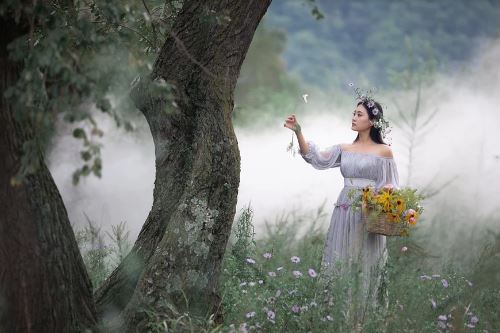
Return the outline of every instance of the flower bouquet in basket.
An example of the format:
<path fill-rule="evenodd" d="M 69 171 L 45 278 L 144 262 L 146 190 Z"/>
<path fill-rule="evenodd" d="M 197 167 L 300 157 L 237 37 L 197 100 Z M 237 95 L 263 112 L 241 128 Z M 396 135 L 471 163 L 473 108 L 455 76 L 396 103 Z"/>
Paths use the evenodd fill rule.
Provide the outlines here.
<path fill-rule="evenodd" d="M 369 186 L 359 189 L 353 189 L 349 191 L 349 196 L 355 209 L 361 209 L 362 216 L 362 220 L 368 232 L 390 236 L 409 236 L 410 227 L 415 226 L 419 218 L 423 211 L 423 207 L 419 204 L 424 197 L 416 193 L 417 189 L 407 188 L 395 189 L 390 185 L 386 185 L 378 191 Z"/>

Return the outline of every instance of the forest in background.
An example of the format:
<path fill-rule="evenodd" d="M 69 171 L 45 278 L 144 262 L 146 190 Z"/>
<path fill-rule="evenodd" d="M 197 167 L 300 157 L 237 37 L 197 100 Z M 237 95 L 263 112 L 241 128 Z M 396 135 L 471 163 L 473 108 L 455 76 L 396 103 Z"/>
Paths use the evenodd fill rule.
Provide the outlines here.
<path fill-rule="evenodd" d="M 454 75 L 461 72 L 481 44 L 500 37 L 500 3 L 496 1 L 478 1 L 472 2 L 464 0 L 426 1 L 408 1 L 379 0 L 299 1 L 274 1 L 258 28 L 242 68 L 236 91 L 235 124 L 239 126 L 249 126 L 248 116 L 252 116 L 252 123 L 264 124 L 272 118 L 285 116 L 300 100 L 302 92 L 314 92 L 326 105 L 352 101 L 353 95 L 346 83 L 353 82 L 366 89 L 374 87 L 380 90 L 390 90 L 408 88 L 400 77 L 409 71 L 426 75 L 437 74 Z M 309 9 L 314 15 L 308 14 Z"/>

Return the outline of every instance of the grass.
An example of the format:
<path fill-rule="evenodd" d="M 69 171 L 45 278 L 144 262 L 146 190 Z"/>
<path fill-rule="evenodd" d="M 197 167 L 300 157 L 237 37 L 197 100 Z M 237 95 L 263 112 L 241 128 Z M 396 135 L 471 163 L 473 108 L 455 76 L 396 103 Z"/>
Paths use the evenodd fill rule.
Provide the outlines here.
<path fill-rule="evenodd" d="M 327 213 L 322 206 L 315 212 L 290 212 L 277 217 L 276 221 L 267 224 L 260 238 L 256 238 L 252 222 L 252 209 L 248 207 L 242 211 L 235 222 L 224 261 L 221 282 L 224 316 L 224 325 L 216 326 L 211 318 L 194 318 L 186 313 L 167 320 L 159 314 L 150 313 L 151 332 L 247 332 L 349 332 L 353 330 L 350 319 L 354 308 L 361 304 L 348 303 L 346 295 L 353 282 L 350 276 L 336 276 L 333 281 L 321 277 L 320 263 L 324 244 L 324 229 L 318 224 Z M 379 308 L 369 312 L 361 332 L 478 332 L 487 333 L 500 332 L 498 309 L 500 302 L 500 242 L 499 221 L 493 217 L 477 217 L 471 212 L 452 217 L 445 213 L 449 211 L 444 204 L 441 214 L 428 221 L 421 220 L 422 227 L 417 227 L 410 238 L 388 238 L 389 259 L 387 268 L 389 304 L 387 309 Z M 114 260 L 104 260 L 119 248 L 115 243 L 114 250 L 106 251 L 99 245 L 99 230 L 89 225 L 84 231 L 85 237 L 79 237 L 82 251 L 93 282 L 98 283 L 109 270 L 104 263 L 111 266 Z M 474 226 L 463 222 L 475 220 Z M 308 226 L 302 233 L 298 232 L 304 225 Z"/>

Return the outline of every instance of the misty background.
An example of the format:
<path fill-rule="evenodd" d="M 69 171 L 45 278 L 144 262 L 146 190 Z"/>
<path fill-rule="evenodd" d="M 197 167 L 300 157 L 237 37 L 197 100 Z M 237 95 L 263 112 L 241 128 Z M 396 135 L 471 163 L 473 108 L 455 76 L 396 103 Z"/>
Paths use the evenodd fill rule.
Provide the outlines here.
<path fill-rule="evenodd" d="M 236 213 L 250 204 L 254 211 L 254 223 L 258 238 L 266 221 L 272 223 L 277 216 L 298 210 L 303 211 L 315 210 L 323 203 L 328 214 L 321 223 L 327 229 L 335 200 L 343 185 L 340 169 L 315 170 L 297 154 L 286 151 L 293 133 L 282 126 L 288 114 L 295 113 L 306 137 L 324 148 L 333 144 L 352 142 L 356 135 L 350 128 L 351 113 L 355 106 L 355 95 L 346 83 L 350 82 L 365 90 L 376 86 L 375 98 L 385 105 L 384 115 L 392 124 L 392 146 L 400 177 L 400 184 L 437 193 L 424 202 L 425 211 L 421 227 L 438 218 L 444 208 L 469 212 L 471 216 L 489 216 L 500 207 L 500 148 L 496 134 L 500 123 L 500 66 L 497 61 L 500 57 L 500 4 L 490 1 L 442 1 L 438 3 L 426 1 L 344 1 L 316 1 L 324 18 L 317 20 L 310 14 L 307 1 L 274 1 L 257 31 L 242 68 L 235 97 L 234 121 L 241 157 L 241 176 Z M 72 173 L 80 164 L 80 142 L 71 136 L 73 126 L 61 120 L 50 151 L 48 164 L 68 211 L 70 220 L 76 229 L 86 226 L 85 214 L 105 230 L 125 220 L 131 232 L 131 240 L 135 240 L 151 208 L 155 175 L 153 142 L 145 119 L 129 105 L 126 112 L 137 129 L 131 133 L 117 127 L 111 118 L 92 110 L 105 133 L 101 140 L 103 164 L 102 178 L 84 177 L 76 187 L 72 183 Z M 408 118 L 417 105 L 421 114 L 414 139 L 413 159 L 409 161 L 408 148 L 409 129 L 402 126 L 400 111 Z M 116 92 L 115 100 L 127 101 L 127 89 Z M 474 224 L 484 220 L 472 218 L 459 221 Z M 303 101 L 302 94 L 308 94 L 308 104 Z M 436 111 L 428 124 L 423 122 Z"/>

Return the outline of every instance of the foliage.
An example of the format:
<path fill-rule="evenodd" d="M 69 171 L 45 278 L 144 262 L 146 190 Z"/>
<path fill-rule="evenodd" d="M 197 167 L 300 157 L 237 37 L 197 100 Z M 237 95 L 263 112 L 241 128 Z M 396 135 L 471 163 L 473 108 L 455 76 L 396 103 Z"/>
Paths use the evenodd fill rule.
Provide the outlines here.
<path fill-rule="evenodd" d="M 324 230 L 318 226 L 326 213 L 322 205 L 316 212 L 308 213 L 294 211 L 280 216 L 272 223 L 267 223 L 261 238 L 255 240 L 251 207 L 245 208 L 235 222 L 232 237 L 225 256 L 221 283 L 225 321 L 223 327 L 215 325 L 213 317 L 197 318 L 188 313 L 178 313 L 177 317 L 166 318 L 152 310 L 145 310 L 150 322 L 149 329 L 153 332 L 194 331 L 215 332 L 255 331 L 278 332 L 285 331 L 294 332 L 351 331 L 348 321 L 350 311 L 357 305 L 346 303 L 346 292 L 352 285 L 352 278 L 340 276 L 335 280 L 321 279 L 322 273 L 319 267 L 324 244 Z M 498 227 L 498 218 L 493 216 L 480 219 L 469 214 L 451 218 L 446 204 L 441 204 L 442 214 L 437 216 L 423 227 L 418 226 L 409 238 L 388 238 L 389 260 L 387 269 L 388 281 L 389 306 L 387 310 L 380 308 L 370 313 L 361 332 L 466 332 L 474 327 L 477 332 L 495 332 L 500 330 L 500 322 L 497 317 L 496 306 L 500 301 L 500 231 Z M 98 280 L 99 270 L 91 269 L 92 261 L 85 260 L 93 281 Z M 96 228 L 88 226 L 87 235 L 97 235 Z M 474 227 L 463 222 L 475 219 L 478 224 Z M 93 239 L 88 237 L 81 240 L 88 245 Z M 108 270 L 114 265 L 113 260 L 107 260 Z M 307 229 L 299 232 L 305 224 Z"/>
<path fill-rule="evenodd" d="M 129 231 L 126 231 L 126 222 L 121 222 L 117 225 L 112 225 L 112 233 L 106 232 L 110 240 L 110 244 L 108 245 L 102 232 L 102 228 L 98 226 L 96 222 L 92 220 L 85 214 L 88 225 L 82 229 L 75 232 L 76 239 L 85 265 L 95 291 L 102 284 L 112 270 L 119 265 L 131 248 L 131 242 L 129 239 Z"/>
<path fill-rule="evenodd" d="M 60 119 L 78 126 L 73 133 L 74 138 L 82 140 L 81 156 L 83 164 L 73 175 L 73 183 L 78 183 L 80 177 L 90 175 L 101 176 L 102 162 L 100 155 L 101 145 L 98 140 L 104 134 L 90 111 L 91 105 L 114 118 L 117 127 L 123 126 L 128 131 L 134 130 L 134 126 L 128 115 L 137 113 L 130 100 L 110 97 L 118 94 L 123 95 L 134 76 L 149 74 L 160 41 L 156 34 L 162 34 L 168 27 L 168 16 L 176 13 L 171 7 L 180 1 L 167 2 L 150 10 L 145 2 L 75 1 L 72 7 L 64 6 L 58 2 L 39 2 L 26 6 L 15 0 L 11 0 L 0 4 L 0 14 L 14 16 L 18 26 L 28 25 L 27 32 L 7 45 L 10 59 L 22 65 L 22 70 L 16 83 L 5 91 L 5 96 L 13 108 L 16 119 L 20 124 L 25 124 L 30 134 L 23 146 L 22 168 L 12 180 L 12 184 L 19 184 L 25 176 L 36 171 L 40 167 L 41 157 L 49 148 L 50 140 L 54 133 L 54 124 Z"/>
<path fill-rule="evenodd" d="M 286 34 L 278 29 L 270 29 L 264 20 L 259 24 L 242 66 L 235 90 L 235 106 L 232 115 L 235 126 L 255 128 L 267 124 L 278 116 L 282 117 L 284 110 L 293 109 L 300 101 L 301 86 L 298 79 L 290 75 L 282 58 L 286 42 Z"/>
<path fill-rule="evenodd" d="M 353 81 L 361 83 L 374 82 L 381 88 L 392 86 L 391 73 L 404 70 L 408 57 L 404 45 L 410 42 L 414 51 L 413 64 L 416 69 L 426 67 L 425 59 L 437 54 L 435 65 L 441 72 L 451 72 L 469 59 L 483 39 L 496 37 L 499 27 L 500 3 L 493 1 L 479 1 L 472 3 L 466 0 L 421 1 L 361 0 L 341 0 L 337 1 L 317 0 L 316 4 L 324 17 L 320 22 L 304 13 L 302 0 L 292 1 L 273 1 L 266 17 L 269 27 L 286 31 L 288 37 L 287 49 L 284 55 L 290 72 L 297 75 L 304 84 L 318 87 L 333 86 L 340 87 L 346 82 Z"/>

